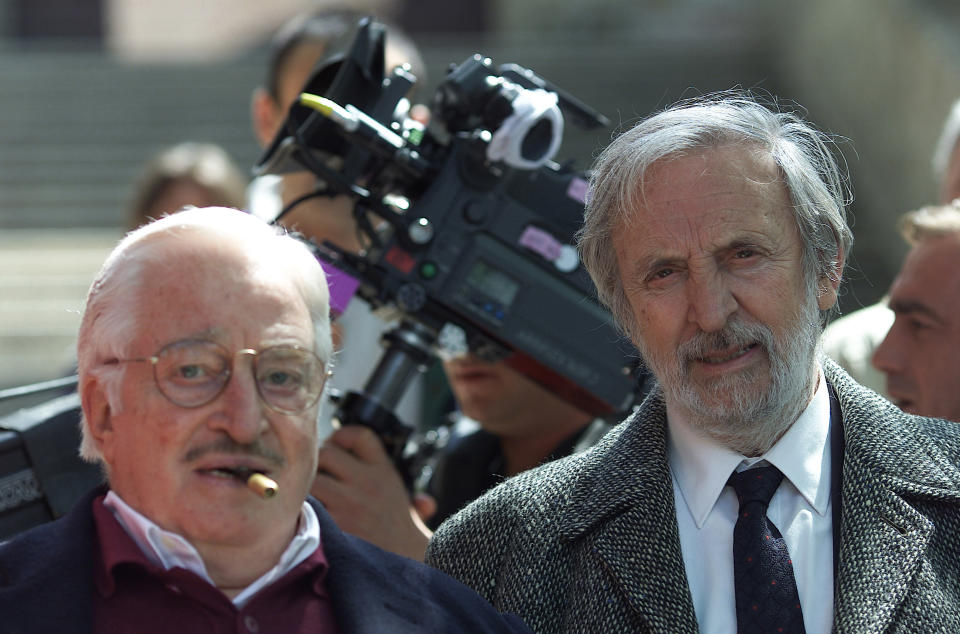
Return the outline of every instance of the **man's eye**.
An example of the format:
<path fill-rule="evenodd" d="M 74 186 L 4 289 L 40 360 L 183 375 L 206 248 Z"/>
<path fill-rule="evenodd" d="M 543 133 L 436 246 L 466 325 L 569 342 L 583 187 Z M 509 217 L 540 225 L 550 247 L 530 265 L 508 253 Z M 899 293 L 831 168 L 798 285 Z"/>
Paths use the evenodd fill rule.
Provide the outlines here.
<path fill-rule="evenodd" d="M 286 385 L 291 382 L 292 382 L 292 378 L 290 374 L 283 372 L 273 372 L 267 376 L 267 381 L 272 384 L 280 386 L 282 385 Z"/>
<path fill-rule="evenodd" d="M 652 274 L 651 279 L 655 280 L 664 279 L 670 276 L 674 272 L 673 269 L 666 268 L 660 269 L 656 271 Z"/>
<path fill-rule="evenodd" d="M 195 386 L 212 382 L 221 379 L 224 374 L 229 374 L 229 367 L 224 360 L 215 355 L 203 354 L 197 354 L 193 351 L 175 348 L 161 355 L 158 360 L 156 369 L 157 377 L 167 381 L 185 386 Z"/>
<path fill-rule="evenodd" d="M 917 320 L 909 320 L 908 323 L 909 327 L 912 331 L 919 332 L 927 330 L 931 328 L 930 324 Z"/>
<path fill-rule="evenodd" d="M 740 259 L 746 259 L 752 257 L 756 255 L 756 251 L 752 249 L 743 248 L 736 251 L 735 258 Z"/>
<path fill-rule="evenodd" d="M 195 364 L 188 365 L 183 365 L 177 368 L 177 377 L 184 379 L 199 379 L 208 375 L 208 373 L 202 366 Z"/>
<path fill-rule="evenodd" d="M 261 384 L 267 387 L 292 388 L 298 387 L 302 382 L 301 373 L 282 370 L 273 370 L 262 374 L 260 378 Z"/>

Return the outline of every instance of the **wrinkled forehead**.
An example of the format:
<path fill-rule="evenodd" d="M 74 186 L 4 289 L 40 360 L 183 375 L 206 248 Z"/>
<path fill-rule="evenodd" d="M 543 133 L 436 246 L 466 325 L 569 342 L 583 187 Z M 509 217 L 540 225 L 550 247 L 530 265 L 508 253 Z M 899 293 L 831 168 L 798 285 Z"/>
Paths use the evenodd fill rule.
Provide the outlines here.
<path fill-rule="evenodd" d="M 702 209 L 712 211 L 728 207 L 734 210 L 760 206 L 772 208 L 789 207 L 790 201 L 788 189 L 777 164 L 769 154 L 747 146 L 736 145 L 694 150 L 674 154 L 654 162 L 635 186 L 635 191 L 622 218 L 623 224 L 630 225 L 652 212 L 668 220 L 680 210 Z"/>
<path fill-rule="evenodd" d="M 893 291 L 902 291 L 907 288 L 925 295 L 932 299 L 953 304 L 960 304 L 960 233 L 925 237 L 920 240 L 908 253 L 893 286 Z"/>
<path fill-rule="evenodd" d="M 706 181 L 725 181 L 733 183 L 754 183 L 759 184 L 782 183 L 781 172 L 772 155 L 754 144 L 738 143 L 714 147 L 692 148 L 671 154 L 657 160 L 648 166 L 637 185 L 642 190 L 659 187 L 665 181 L 675 184 L 691 185 Z"/>
<path fill-rule="evenodd" d="M 277 324 L 283 324 L 309 338 L 304 344 L 312 345 L 312 324 L 306 303 L 288 263 L 252 255 L 231 246 L 211 241 L 195 240 L 179 244 L 176 248 L 158 251 L 143 261 L 138 281 L 130 291 L 137 330 L 144 334 L 151 333 L 149 339 L 161 342 L 178 335 L 214 328 L 229 331 L 233 324 L 244 326 L 248 331 Z"/>

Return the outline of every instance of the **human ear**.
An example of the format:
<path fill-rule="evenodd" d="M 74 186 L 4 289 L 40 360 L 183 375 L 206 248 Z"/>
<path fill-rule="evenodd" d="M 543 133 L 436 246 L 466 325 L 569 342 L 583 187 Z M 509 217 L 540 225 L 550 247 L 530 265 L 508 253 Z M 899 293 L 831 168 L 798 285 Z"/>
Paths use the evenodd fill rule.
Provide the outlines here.
<path fill-rule="evenodd" d="M 251 102 L 251 115 L 254 131 L 260 146 L 266 148 L 274 137 L 282 122 L 280 118 L 280 109 L 276 100 L 263 88 L 257 88 L 253 94 Z"/>
<path fill-rule="evenodd" d="M 87 376 L 80 388 L 81 404 L 87 432 L 108 465 L 111 463 L 114 443 L 114 431 L 110 403 L 105 388 L 99 379 Z"/>
<path fill-rule="evenodd" d="M 818 280 L 818 288 L 817 299 L 820 310 L 825 311 L 831 309 L 836 303 L 844 265 L 844 253 L 840 250 L 838 250 L 837 258 L 829 275 L 823 276 Z"/>

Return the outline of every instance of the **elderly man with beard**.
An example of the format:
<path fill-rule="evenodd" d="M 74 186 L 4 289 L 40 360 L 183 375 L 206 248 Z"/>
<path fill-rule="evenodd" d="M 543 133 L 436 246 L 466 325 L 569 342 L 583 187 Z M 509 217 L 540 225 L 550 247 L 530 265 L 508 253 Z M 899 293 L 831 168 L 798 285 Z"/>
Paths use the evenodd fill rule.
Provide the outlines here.
<path fill-rule="evenodd" d="M 859 385 L 817 350 L 823 314 L 833 307 L 852 236 L 845 219 L 843 180 L 823 136 L 794 114 L 773 111 L 746 95 L 726 94 L 679 104 L 645 120 L 615 140 L 597 160 L 579 247 L 598 291 L 657 378 L 659 386 L 635 413 L 588 452 L 549 464 L 508 481 L 441 526 L 428 551 L 427 560 L 478 590 L 500 609 L 518 613 L 538 632 L 697 632 L 960 631 L 960 577 L 956 554 L 960 541 L 960 428 L 949 422 L 910 416 Z"/>

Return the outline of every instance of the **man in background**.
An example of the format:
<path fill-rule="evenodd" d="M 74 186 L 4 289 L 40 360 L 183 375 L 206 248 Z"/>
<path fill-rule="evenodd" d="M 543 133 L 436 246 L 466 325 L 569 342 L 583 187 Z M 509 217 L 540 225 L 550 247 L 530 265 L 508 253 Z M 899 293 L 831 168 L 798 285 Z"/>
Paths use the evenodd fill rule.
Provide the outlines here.
<path fill-rule="evenodd" d="M 887 396 L 903 410 L 914 414 L 942 418 L 960 422 L 960 314 L 960 200 L 955 199 L 951 204 L 927 207 L 906 214 L 900 221 L 901 233 L 911 248 L 889 291 L 888 305 L 895 316 L 893 325 L 873 354 L 872 364 L 885 375 Z"/>
<path fill-rule="evenodd" d="M 853 312 L 829 324 L 824 332 L 822 342 L 824 353 L 836 361 L 861 384 L 889 397 L 893 396 L 885 391 L 886 378 L 873 361 L 873 355 L 894 323 L 894 314 L 888 306 L 888 299 L 886 295 L 876 303 Z M 960 99 L 953 104 L 935 148 L 932 162 L 933 172 L 939 184 L 939 200 L 944 206 L 960 196 L 960 113 Z"/>
<path fill-rule="evenodd" d="M 427 491 L 436 500 L 437 510 L 426 522 L 432 529 L 503 480 L 552 460 L 582 451 L 596 443 L 612 426 L 608 421 L 591 416 L 502 362 L 489 362 L 471 354 L 444 362 L 444 369 L 462 416 L 456 428 L 461 432 L 445 449 L 435 467 Z"/>
<path fill-rule="evenodd" d="M 421 560 L 433 530 L 444 520 L 505 479 L 549 461 L 584 450 L 594 444 L 611 426 L 603 419 L 595 419 L 501 361 L 492 362 L 470 355 L 444 363 L 444 369 L 463 415 L 454 427 L 454 436 L 441 453 L 427 487 L 427 494 L 414 496 L 414 509 L 410 509 L 410 498 L 394 466 L 371 430 L 362 427 L 342 428 L 336 432 L 339 443 L 326 442 L 319 455 L 320 471 L 312 493 L 326 505 L 343 529 L 391 551 Z"/>
<path fill-rule="evenodd" d="M 364 14 L 348 10 L 320 10 L 295 16 L 278 30 L 270 45 L 267 72 L 264 83 L 254 91 L 252 99 L 252 119 L 254 131 L 261 146 L 266 149 L 281 129 L 290 109 L 320 61 L 347 49 Z M 337 350 L 345 351 L 337 365 L 337 372 L 331 381 L 331 387 L 338 391 L 360 390 L 372 372 L 382 352 L 380 338 L 392 325 L 375 316 L 364 301 L 353 299 L 334 323 L 334 337 Z M 364 246 L 353 214 L 354 202 L 348 195 L 312 197 L 294 206 L 281 220 L 281 224 L 319 243 L 329 241 L 348 251 L 359 252 Z M 318 186 L 316 175 L 306 170 L 278 176 L 261 176 L 252 182 L 250 196 L 250 212 L 267 221 L 273 221 L 282 210 L 296 200 L 315 191 Z M 410 63 L 415 74 L 422 78 L 424 66 L 417 50 L 402 33 L 392 28 L 386 37 L 386 68 L 390 69 L 403 63 Z M 418 379 L 411 383 L 396 412 L 403 422 L 418 425 L 422 414 L 423 383 Z M 329 433 L 334 406 L 328 402 L 321 407 L 321 419 L 325 435 Z"/>

